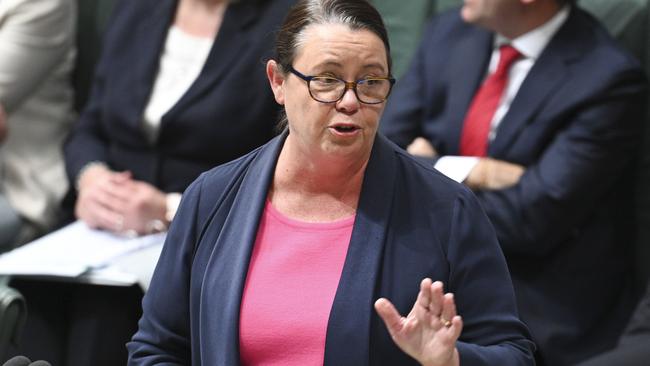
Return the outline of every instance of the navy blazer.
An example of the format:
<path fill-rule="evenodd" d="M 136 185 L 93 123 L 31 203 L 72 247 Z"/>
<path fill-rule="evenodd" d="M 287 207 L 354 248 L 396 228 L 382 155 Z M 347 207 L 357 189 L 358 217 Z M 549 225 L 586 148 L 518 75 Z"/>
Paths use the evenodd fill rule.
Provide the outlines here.
<path fill-rule="evenodd" d="M 489 157 L 523 165 L 526 170 L 519 183 L 509 189 L 477 191 L 477 196 L 493 225 L 509 265 L 522 318 L 528 324 L 541 352 L 543 363 L 553 366 L 567 365 L 613 346 L 631 310 L 632 296 L 629 288 L 632 271 L 630 253 L 634 230 L 631 171 L 643 120 L 646 82 L 636 60 L 622 51 L 599 24 L 582 10 L 574 7 L 565 23 L 543 51 L 521 86 L 488 149 Z M 418 136 L 426 137 L 441 155 L 459 155 L 459 145 L 464 116 L 487 68 L 492 48 L 493 34 L 482 28 L 462 22 L 458 9 L 431 20 L 409 71 L 395 88 L 383 116 L 381 130 L 402 147 Z"/>
<path fill-rule="evenodd" d="M 458 346 L 462 365 L 533 365 L 532 345 L 526 328 L 518 318 L 510 278 L 493 230 L 475 198 L 467 189 L 416 161 L 381 135 L 375 141 L 365 175 L 350 244 L 328 323 L 324 365 L 417 365 L 395 346 L 382 322 L 374 311 L 373 304 L 380 296 L 389 298 L 403 315 L 409 312 L 416 298 L 420 281 L 425 277 L 443 281 L 447 290 L 454 292 L 459 314 L 463 317 L 464 327 Z M 237 365 L 239 361 L 239 314 L 242 292 L 259 223 L 279 152 L 284 143 L 284 135 L 244 157 L 203 174 L 185 193 L 177 217 L 172 224 L 150 287 L 143 301 L 144 312 L 137 332 L 128 346 L 130 357 L 129 365 Z"/>
<path fill-rule="evenodd" d="M 91 161 L 103 161 L 116 170 L 130 170 L 136 179 L 148 182 L 167 192 L 182 192 L 201 172 L 240 156 L 263 144 L 273 137 L 279 111 L 268 84 L 264 62 L 271 56 L 276 30 L 294 0 L 277 0 L 269 1 L 243 0 L 229 5 L 204 67 L 196 80 L 181 98 L 162 118 L 158 140 L 150 145 L 142 131 L 143 114 L 156 78 L 161 53 L 176 10 L 178 0 L 126 0 L 118 5 L 106 35 L 102 56 L 98 65 L 89 102 L 64 149 L 69 180 L 74 181 L 82 167 Z"/>

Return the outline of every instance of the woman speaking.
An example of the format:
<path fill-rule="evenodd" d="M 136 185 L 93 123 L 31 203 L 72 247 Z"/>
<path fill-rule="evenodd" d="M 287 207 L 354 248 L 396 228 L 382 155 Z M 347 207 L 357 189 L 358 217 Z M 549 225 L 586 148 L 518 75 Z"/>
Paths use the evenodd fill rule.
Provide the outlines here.
<path fill-rule="evenodd" d="M 282 135 L 244 157 L 206 172 L 185 192 L 181 206 L 169 232 L 152 284 L 143 302 L 144 311 L 138 331 L 128 345 L 130 365 L 430 365 L 533 365 L 532 345 L 526 328 L 518 319 L 513 291 L 508 272 L 491 226 L 471 192 L 420 163 L 376 133 L 383 107 L 392 87 L 388 40 L 379 14 L 364 0 L 301 0 L 289 13 L 277 36 L 276 59 L 267 62 L 266 70 L 276 101 L 285 107 L 287 127 Z"/>

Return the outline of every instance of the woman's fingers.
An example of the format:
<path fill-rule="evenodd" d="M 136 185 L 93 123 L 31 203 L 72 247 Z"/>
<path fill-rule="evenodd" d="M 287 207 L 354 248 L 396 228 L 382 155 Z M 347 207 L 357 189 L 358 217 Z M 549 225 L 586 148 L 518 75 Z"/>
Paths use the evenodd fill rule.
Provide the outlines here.
<path fill-rule="evenodd" d="M 443 309 L 443 283 L 439 281 L 436 281 L 429 285 L 430 296 L 430 300 L 429 307 L 431 314 L 435 317 L 439 317 Z"/>
<path fill-rule="evenodd" d="M 79 200 L 77 206 L 77 216 L 84 221 L 90 226 L 94 228 L 103 229 L 118 232 L 122 230 L 124 220 L 122 216 L 105 207 L 96 200 L 89 199 L 83 201 Z"/>
<path fill-rule="evenodd" d="M 454 295 L 452 293 L 448 293 L 443 296 L 442 301 L 442 309 L 440 317 L 440 321 L 444 326 L 449 327 L 451 324 L 451 320 L 457 315 L 455 303 L 454 299 Z"/>
<path fill-rule="evenodd" d="M 129 171 L 122 171 L 120 172 L 112 172 L 111 177 L 110 175 L 110 180 L 115 183 L 118 184 L 130 181 L 132 178 L 132 173 Z"/>
<path fill-rule="evenodd" d="M 101 189 L 110 197 L 114 205 L 126 205 L 132 197 L 132 195 L 135 189 L 134 186 L 133 181 L 127 180 L 123 181 L 110 179 L 105 182 L 101 185 Z"/>
<path fill-rule="evenodd" d="M 454 342 L 459 338 L 462 331 L 463 325 L 462 317 L 457 315 L 452 318 L 451 323 L 452 323 L 450 329 L 452 331 L 450 335 L 450 340 Z"/>
<path fill-rule="evenodd" d="M 374 306 L 378 314 L 385 324 L 390 334 L 393 338 L 401 331 L 404 325 L 404 319 L 399 313 L 392 303 L 388 300 L 384 298 L 380 298 L 375 302 Z"/>
<path fill-rule="evenodd" d="M 439 339 L 441 345 L 448 347 L 454 347 L 455 343 L 458 339 L 462 331 L 463 324 L 461 316 L 454 316 L 449 322 L 449 326 L 440 328 L 438 332 Z"/>
<path fill-rule="evenodd" d="M 426 278 L 421 281 L 420 286 L 420 290 L 418 294 L 415 302 L 411 311 L 409 315 L 412 315 L 419 319 L 423 319 L 427 316 L 430 309 L 431 296 L 430 289 L 431 283 L 431 279 Z"/>
<path fill-rule="evenodd" d="M 127 201 L 122 198 L 117 192 L 121 191 L 120 187 L 115 186 L 107 183 L 108 184 L 102 184 L 94 188 L 92 191 L 87 193 L 91 195 L 93 200 L 97 202 L 104 207 L 112 211 L 117 212 L 122 212 Z"/>

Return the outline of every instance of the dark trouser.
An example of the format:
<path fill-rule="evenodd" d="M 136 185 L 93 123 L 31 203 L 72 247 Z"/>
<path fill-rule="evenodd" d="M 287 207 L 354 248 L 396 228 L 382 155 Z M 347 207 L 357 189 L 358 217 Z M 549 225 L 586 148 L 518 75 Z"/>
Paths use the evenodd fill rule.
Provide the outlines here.
<path fill-rule="evenodd" d="M 617 365 L 626 366 L 646 366 L 650 365 L 650 335 L 647 339 L 636 342 L 632 342 L 617 346 L 617 347 L 596 357 L 590 359 L 579 364 L 578 366 L 613 366 Z"/>
<path fill-rule="evenodd" d="M 639 303 L 617 347 L 611 350 L 579 364 L 579 366 L 610 366 L 614 365 L 629 366 L 646 366 L 650 365 L 650 283 L 649 283 L 645 294 Z"/>
<path fill-rule="evenodd" d="M 137 322 L 142 312 L 141 307 L 142 291 L 138 286 L 124 287 L 102 286 L 29 279 L 15 279 L 9 284 L 22 293 L 27 302 L 28 316 L 18 349 L 10 351 L 10 356 L 21 354 L 33 360 L 43 359 L 55 366 L 107 366 L 126 365 L 127 355 L 125 345 L 137 329 Z"/>

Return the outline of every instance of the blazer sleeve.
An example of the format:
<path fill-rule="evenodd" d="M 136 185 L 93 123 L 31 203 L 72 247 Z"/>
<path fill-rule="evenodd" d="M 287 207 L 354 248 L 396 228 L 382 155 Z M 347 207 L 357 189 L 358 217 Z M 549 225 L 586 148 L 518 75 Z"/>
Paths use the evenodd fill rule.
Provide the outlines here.
<path fill-rule="evenodd" d="M 570 121 L 557 133 L 536 162 L 528 167 L 517 185 L 504 190 L 480 191 L 476 193 L 497 232 L 499 242 L 506 253 L 516 253 L 526 255 L 544 255 L 572 235 L 604 199 L 611 199 L 606 196 L 623 173 L 630 168 L 638 147 L 646 97 L 645 79 L 640 70 L 629 68 L 615 76 L 603 81 L 596 97 L 577 105 Z"/>
<path fill-rule="evenodd" d="M 200 230 L 199 217 L 199 203 L 201 199 L 201 175 L 187 190 L 183 197 L 175 219 L 171 225 L 150 286 L 143 300 L 143 315 L 139 322 L 139 328 L 127 346 L 129 354 L 128 366 L 166 365 L 191 365 L 190 293 L 191 269 L 195 245 Z"/>
<path fill-rule="evenodd" d="M 33 1 L 15 1 L 12 8 L 8 9 L 0 26 L 0 84 L 0 103 L 9 115 L 18 108 L 21 104 L 61 62 L 67 56 L 74 39 L 76 19 L 76 9 L 75 2 L 70 0 L 53 0 Z M 11 6 L 8 0 L 2 5 Z"/>
<path fill-rule="evenodd" d="M 467 191 L 456 200 L 453 211 L 447 250 L 450 275 L 446 288 L 455 294 L 455 299 L 459 314 L 463 317 L 464 327 L 457 345 L 460 357 L 461 365 L 479 366 L 496 365 L 532 365 L 534 346 L 527 328 L 518 317 L 513 287 L 506 263 L 497 241 L 495 233 L 479 203 L 471 193 Z"/>
<path fill-rule="evenodd" d="M 102 46 L 103 50 L 96 68 L 88 101 L 81 114 L 79 119 L 70 134 L 64 146 L 64 154 L 67 176 L 73 187 L 79 173 L 84 166 L 91 162 L 108 162 L 108 139 L 103 122 L 104 109 L 105 82 L 109 76 L 108 71 L 111 62 L 109 49 L 120 46 L 114 35 L 127 25 L 121 22 L 128 16 L 129 1 L 117 0 Z"/>

